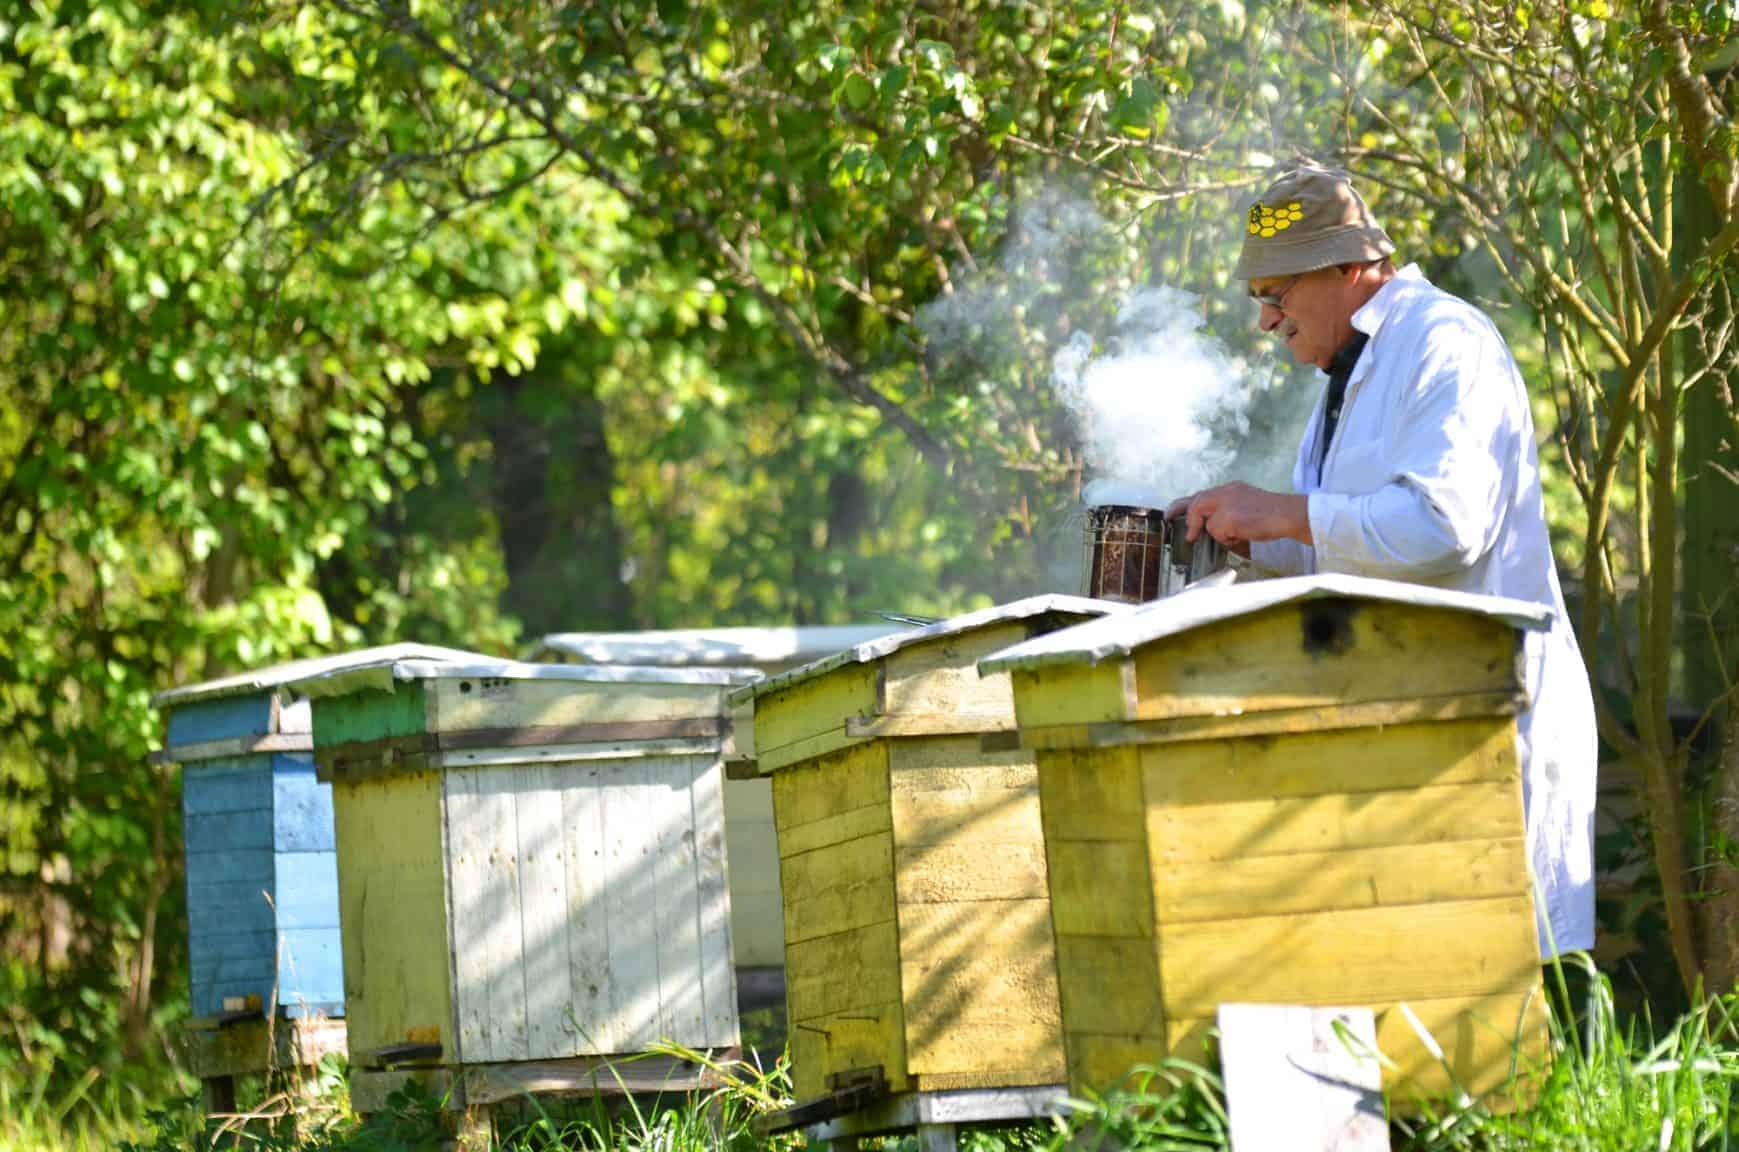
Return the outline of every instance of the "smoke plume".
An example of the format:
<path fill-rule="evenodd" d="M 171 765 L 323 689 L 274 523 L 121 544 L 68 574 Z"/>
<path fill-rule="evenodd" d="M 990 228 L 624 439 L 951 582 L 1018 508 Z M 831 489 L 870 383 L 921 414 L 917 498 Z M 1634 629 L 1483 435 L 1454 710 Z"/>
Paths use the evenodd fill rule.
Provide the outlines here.
<path fill-rule="evenodd" d="M 1121 307 L 1109 347 L 1096 351 L 1088 333 L 1076 333 L 1053 361 L 1052 382 L 1058 396 L 1077 422 L 1093 483 L 1087 492 L 1087 503 L 1130 503 L 1153 507 L 1227 479 L 1249 425 L 1249 409 L 1254 398 L 1269 385 L 1270 371 L 1253 372 L 1246 361 L 1231 354 L 1205 327 L 1197 297 L 1168 285 L 1134 291 Z"/>

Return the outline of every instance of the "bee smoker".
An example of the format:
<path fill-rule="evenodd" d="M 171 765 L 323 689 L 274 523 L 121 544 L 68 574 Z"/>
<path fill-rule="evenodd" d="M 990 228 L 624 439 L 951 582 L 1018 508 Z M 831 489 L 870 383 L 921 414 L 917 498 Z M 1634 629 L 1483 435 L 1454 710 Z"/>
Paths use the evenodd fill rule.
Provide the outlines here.
<path fill-rule="evenodd" d="M 1089 508 L 1086 521 L 1085 558 L 1087 594 L 1091 597 L 1129 603 L 1143 603 L 1167 596 L 1228 569 L 1226 553 L 1222 545 L 1204 533 L 1193 543 L 1187 539 L 1187 518 L 1181 515 L 1168 519 L 1162 510 L 1131 505 L 1109 504 Z"/>

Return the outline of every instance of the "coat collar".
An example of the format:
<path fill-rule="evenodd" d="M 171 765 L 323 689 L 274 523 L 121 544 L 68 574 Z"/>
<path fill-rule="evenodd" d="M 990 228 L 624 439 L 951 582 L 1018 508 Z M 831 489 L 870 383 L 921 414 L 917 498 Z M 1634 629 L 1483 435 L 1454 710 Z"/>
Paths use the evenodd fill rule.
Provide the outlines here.
<path fill-rule="evenodd" d="M 1418 266 L 1415 262 L 1402 268 L 1353 314 L 1351 321 L 1353 329 L 1374 337 L 1401 301 L 1419 287 L 1428 284 Z"/>

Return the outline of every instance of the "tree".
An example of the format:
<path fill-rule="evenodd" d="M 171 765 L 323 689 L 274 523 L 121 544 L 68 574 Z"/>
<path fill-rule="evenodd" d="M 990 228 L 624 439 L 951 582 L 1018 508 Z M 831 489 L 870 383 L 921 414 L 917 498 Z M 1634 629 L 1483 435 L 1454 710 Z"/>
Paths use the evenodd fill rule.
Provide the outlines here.
<path fill-rule="evenodd" d="M 457 236 L 385 197 L 350 225 L 345 245 L 315 251 L 320 205 L 304 198 L 293 213 L 278 192 L 301 162 L 257 75 L 273 50 L 222 19 L 187 6 L 43 1 L 0 20 L 0 210 L 5 278 L 0 313 L 0 819 L 7 844 L 0 884 L 2 1066 L 22 1059 L 35 1074 L 131 1066 L 163 1049 L 158 1021 L 184 999 L 177 793 L 173 775 L 146 763 L 158 734 L 149 694 L 171 684 L 381 635 L 420 618 L 438 638 L 490 645 L 512 634 L 462 587 L 493 576 L 401 537 L 396 581 L 357 571 L 349 588 L 325 588 L 351 612 L 335 619 L 317 581 L 330 558 L 370 533 L 429 463 L 403 417 L 402 390 L 443 360 L 509 372 L 528 362 L 551 314 L 567 315 L 559 283 L 505 274 L 499 219 L 524 207 L 507 198 Z M 551 232 L 571 249 L 608 247 L 570 226 Z M 401 259 L 408 237 L 453 241 Z M 506 290 L 532 306 L 508 317 Z"/>

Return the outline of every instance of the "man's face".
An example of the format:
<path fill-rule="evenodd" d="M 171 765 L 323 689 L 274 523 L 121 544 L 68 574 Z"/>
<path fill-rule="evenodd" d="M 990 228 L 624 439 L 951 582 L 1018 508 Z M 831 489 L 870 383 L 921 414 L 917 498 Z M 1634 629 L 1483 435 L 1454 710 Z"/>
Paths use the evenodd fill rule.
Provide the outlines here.
<path fill-rule="evenodd" d="M 1334 267 L 1305 273 L 1296 277 L 1258 278 L 1248 282 L 1251 296 L 1269 298 L 1261 303 L 1258 325 L 1262 331 L 1276 334 L 1300 363 L 1310 363 L 1326 371 L 1335 353 L 1353 334 L 1351 318 L 1356 309 L 1350 275 Z"/>

